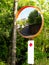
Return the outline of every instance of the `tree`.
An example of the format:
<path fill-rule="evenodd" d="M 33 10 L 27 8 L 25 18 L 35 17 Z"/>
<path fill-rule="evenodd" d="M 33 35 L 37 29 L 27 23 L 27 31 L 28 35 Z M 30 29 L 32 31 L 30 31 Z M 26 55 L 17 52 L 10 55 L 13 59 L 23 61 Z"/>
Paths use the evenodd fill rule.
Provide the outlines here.
<path fill-rule="evenodd" d="M 42 20 L 40 12 L 39 14 L 37 10 L 35 10 L 31 12 L 28 17 L 28 23 L 31 24 L 41 23 Z"/>
<path fill-rule="evenodd" d="M 15 65 L 16 61 L 16 14 L 17 10 L 18 0 L 14 0 L 14 15 L 13 28 L 13 32 L 12 45 L 12 60 L 11 65 Z"/>

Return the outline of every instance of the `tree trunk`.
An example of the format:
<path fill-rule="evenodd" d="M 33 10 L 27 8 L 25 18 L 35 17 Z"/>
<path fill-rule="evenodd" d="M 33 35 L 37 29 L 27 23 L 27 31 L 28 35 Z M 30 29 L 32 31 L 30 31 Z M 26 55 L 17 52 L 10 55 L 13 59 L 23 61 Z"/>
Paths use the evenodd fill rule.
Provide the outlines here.
<path fill-rule="evenodd" d="M 16 25 L 16 16 L 17 8 L 18 0 L 14 0 L 14 16 L 13 27 L 13 31 L 12 44 L 12 60 L 11 58 L 12 62 L 11 60 L 11 65 L 15 65 L 16 61 L 16 35 L 17 37 L 16 32 L 16 28 L 17 30 Z"/>

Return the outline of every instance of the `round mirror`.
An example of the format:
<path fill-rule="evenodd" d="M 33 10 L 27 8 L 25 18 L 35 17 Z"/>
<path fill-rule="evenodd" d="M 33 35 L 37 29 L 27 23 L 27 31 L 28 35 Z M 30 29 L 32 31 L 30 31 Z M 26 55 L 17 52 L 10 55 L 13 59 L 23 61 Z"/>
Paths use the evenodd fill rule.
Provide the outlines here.
<path fill-rule="evenodd" d="M 33 38 L 37 36 L 41 31 L 43 27 L 43 23 L 44 19 L 43 21 L 43 16 L 40 10 L 38 10 L 40 9 L 32 6 L 26 6 L 24 7 L 23 7 L 18 11 L 16 16 L 17 20 L 16 25 L 17 23 L 17 29 L 21 36 L 25 37 L 26 38 Z"/>

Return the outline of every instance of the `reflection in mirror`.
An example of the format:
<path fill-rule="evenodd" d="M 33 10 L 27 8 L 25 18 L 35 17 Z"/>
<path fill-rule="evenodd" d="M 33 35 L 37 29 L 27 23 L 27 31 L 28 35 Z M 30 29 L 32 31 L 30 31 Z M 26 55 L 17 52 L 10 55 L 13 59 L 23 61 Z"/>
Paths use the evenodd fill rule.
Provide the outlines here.
<path fill-rule="evenodd" d="M 19 33 L 23 35 L 23 36 L 27 36 L 36 35 L 34 34 L 38 33 L 39 29 L 40 30 L 42 22 L 42 18 L 40 13 L 37 9 L 32 7 L 28 7 L 28 8 L 23 9 L 20 13 L 17 19 L 17 26 Z"/>

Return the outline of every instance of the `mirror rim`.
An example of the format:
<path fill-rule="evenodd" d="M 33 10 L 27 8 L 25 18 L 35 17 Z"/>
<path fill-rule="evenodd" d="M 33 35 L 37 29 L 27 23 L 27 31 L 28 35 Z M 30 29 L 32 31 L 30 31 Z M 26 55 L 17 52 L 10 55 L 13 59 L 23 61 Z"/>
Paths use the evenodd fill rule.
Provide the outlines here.
<path fill-rule="evenodd" d="M 32 6 L 22 6 L 24 7 L 20 8 L 16 14 L 16 20 L 21 12 L 22 11 L 26 8 L 30 7 L 34 8 L 38 11 L 40 12 L 42 20 L 41 26 L 39 30 L 36 34 L 27 36 L 25 36 L 19 32 L 18 28 L 17 30 L 18 32 L 22 37 L 32 39 L 30 38 L 34 38 L 40 34 L 43 28 L 44 23 L 44 19 L 43 15 L 41 11 L 38 7 Z"/>

